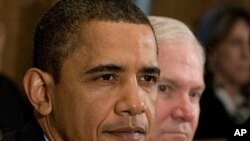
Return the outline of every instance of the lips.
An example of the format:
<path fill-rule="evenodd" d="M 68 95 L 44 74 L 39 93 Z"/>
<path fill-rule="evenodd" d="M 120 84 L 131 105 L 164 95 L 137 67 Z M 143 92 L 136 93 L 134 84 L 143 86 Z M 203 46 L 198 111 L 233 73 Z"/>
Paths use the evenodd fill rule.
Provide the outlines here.
<path fill-rule="evenodd" d="M 140 139 L 145 138 L 146 132 L 146 130 L 144 128 L 140 127 L 134 127 L 136 128 L 130 127 L 121 127 L 117 128 L 109 130 L 102 132 L 110 136 L 113 136 L 115 138 L 119 138 L 121 140 L 142 140 Z"/>
<path fill-rule="evenodd" d="M 192 132 L 192 128 L 191 128 L 190 124 L 180 124 L 176 125 L 177 124 L 171 126 L 170 124 L 168 127 L 166 127 L 161 129 L 161 133 L 164 134 L 168 135 L 166 136 L 178 137 L 189 138 Z"/>

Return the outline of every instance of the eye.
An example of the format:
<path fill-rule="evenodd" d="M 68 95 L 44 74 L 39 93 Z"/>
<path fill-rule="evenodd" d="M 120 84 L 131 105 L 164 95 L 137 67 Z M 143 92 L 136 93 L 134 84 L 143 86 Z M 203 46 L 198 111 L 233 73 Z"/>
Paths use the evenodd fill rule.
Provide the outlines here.
<path fill-rule="evenodd" d="M 104 74 L 98 77 L 100 78 L 97 79 L 105 81 L 110 81 L 114 79 L 114 76 L 111 74 Z"/>
<path fill-rule="evenodd" d="M 156 81 L 155 77 L 147 75 L 145 75 L 144 78 L 145 81 L 150 82 L 156 82 Z"/>
<path fill-rule="evenodd" d="M 201 93 L 200 92 L 192 91 L 194 92 L 190 92 L 189 95 L 191 98 L 195 98 L 200 99 L 201 95 Z"/>
<path fill-rule="evenodd" d="M 158 81 L 158 77 L 150 75 L 144 75 L 143 78 L 142 76 L 140 80 L 143 81 L 147 82 L 148 83 L 156 83 Z"/>
<path fill-rule="evenodd" d="M 169 89 L 169 87 L 167 85 L 163 84 L 159 84 L 158 87 L 158 91 L 164 93 L 168 91 Z"/>

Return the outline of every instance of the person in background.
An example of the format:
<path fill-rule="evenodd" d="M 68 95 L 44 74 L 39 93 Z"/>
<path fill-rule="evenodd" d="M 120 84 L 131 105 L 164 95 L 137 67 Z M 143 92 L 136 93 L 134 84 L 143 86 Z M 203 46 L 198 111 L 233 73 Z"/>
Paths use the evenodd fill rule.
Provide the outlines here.
<path fill-rule="evenodd" d="M 3 58 L 2 60 L 3 51 L 5 46 L 6 38 L 6 32 L 4 24 L 0 19 L 0 139 L 9 132 L 11 132 L 19 129 L 23 127 L 28 123 L 32 116 L 32 112 L 31 107 L 28 102 L 24 97 L 14 82 L 2 72 L 2 64 Z"/>
<path fill-rule="evenodd" d="M 151 14 L 152 10 L 152 0 L 134 0 L 134 2 L 138 8 L 139 7 L 144 13 L 144 14 L 149 15 Z"/>
<path fill-rule="evenodd" d="M 26 72 L 23 83 L 25 88 L 26 94 L 34 108 L 35 120 L 33 121 L 22 130 L 6 136 L 3 141 L 15 141 L 19 140 L 26 141 L 121 141 L 148 141 L 153 124 L 155 112 L 154 107 L 157 94 L 157 84 L 160 73 L 157 61 L 157 47 L 154 34 L 150 23 L 145 15 L 135 6 L 131 0 L 64 0 L 59 2 L 43 16 L 38 25 L 35 34 L 34 42 L 33 67 Z"/>
<path fill-rule="evenodd" d="M 207 62 L 206 63 L 206 74 L 205 79 L 207 87 L 201 100 L 201 113 L 199 123 L 195 137 L 196 139 L 209 138 L 226 138 L 229 136 L 233 136 L 238 125 L 242 125 L 250 116 L 249 96 L 250 78 L 250 50 L 249 46 L 250 18 L 248 11 L 239 6 L 220 6 L 208 11 L 203 18 L 199 27 L 198 36 L 206 51 Z"/>
<path fill-rule="evenodd" d="M 151 141 L 192 141 L 198 122 L 200 109 L 199 104 L 200 98 L 205 87 L 203 78 L 205 58 L 203 49 L 193 34 L 187 26 L 181 22 L 174 19 L 163 17 L 150 16 L 149 19 L 155 32 L 159 50 L 158 61 L 161 72 L 158 89 L 158 95 L 156 105 L 156 116 L 155 125 L 152 132 Z"/>

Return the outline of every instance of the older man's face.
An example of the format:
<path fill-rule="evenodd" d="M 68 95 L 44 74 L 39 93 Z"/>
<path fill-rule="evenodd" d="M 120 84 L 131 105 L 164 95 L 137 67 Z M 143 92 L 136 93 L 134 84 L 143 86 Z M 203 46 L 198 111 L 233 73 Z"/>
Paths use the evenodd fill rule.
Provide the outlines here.
<path fill-rule="evenodd" d="M 199 101 L 204 88 L 203 75 L 203 62 L 200 50 L 196 46 L 194 43 L 187 40 L 180 41 L 159 41 L 159 56 L 158 61 L 161 69 L 161 73 L 159 85 L 158 90 L 158 95 L 156 107 L 156 123 L 153 130 L 152 139 L 154 141 L 191 141 L 197 126 L 199 114 Z"/>
<path fill-rule="evenodd" d="M 52 113 L 49 119 L 52 124 L 51 130 L 65 140 L 74 141 L 137 141 L 147 140 L 154 118 L 154 106 L 156 98 L 157 88 L 156 82 L 159 75 L 159 70 L 157 67 L 156 43 L 152 31 L 149 26 L 144 25 L 119 22 L 119 23 L 95 21 L 84 26 L 87 31 L 82 33 L 85 39 L 84 44 L 77 50 L 69 58 L 64 61 L 61 71 L 61 79 L 59 84 L 55 84 L 52 100 L 53 106 Z"/>

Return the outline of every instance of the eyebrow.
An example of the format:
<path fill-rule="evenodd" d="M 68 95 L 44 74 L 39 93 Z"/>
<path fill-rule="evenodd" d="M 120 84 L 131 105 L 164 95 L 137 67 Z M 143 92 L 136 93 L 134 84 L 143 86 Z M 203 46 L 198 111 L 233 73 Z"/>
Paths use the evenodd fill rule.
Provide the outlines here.
<path fill-rule="evenodd" d="M 160 69 L 158 67 L 152 66 L 145 66 L 147 67 L 143 67 L 142 70 L 141 68 L 139 72 L 142 73 L 149 74 L 153 74 L 160 75 Z"/>
<path fill-rule="evenodd" d="M 104 71 L 108 72 L 106 71 L 111 72 L 123 72 L 125 69 L 121 66 L 114 64 L 109 64 L 105 65 L 99 65 L 95 67 L 90 69 L 87 71 L 86 70 L 86 74 L 91 74 L 101 72 L 106 72 Z"/>
<path fill-rule="evenodd" d="M 175 85 L 175 86 L 179 86 L 179 84 L 175 81 L 166 77 L 162 77 L 164 78 L 160 78 L 159 82 L 162 83 L 169 83 Z M 204 91 L 205 87 L 206 87 L 205 84 L 202 84 L 197 86 L 193 89 L 200 90 Z"/>

